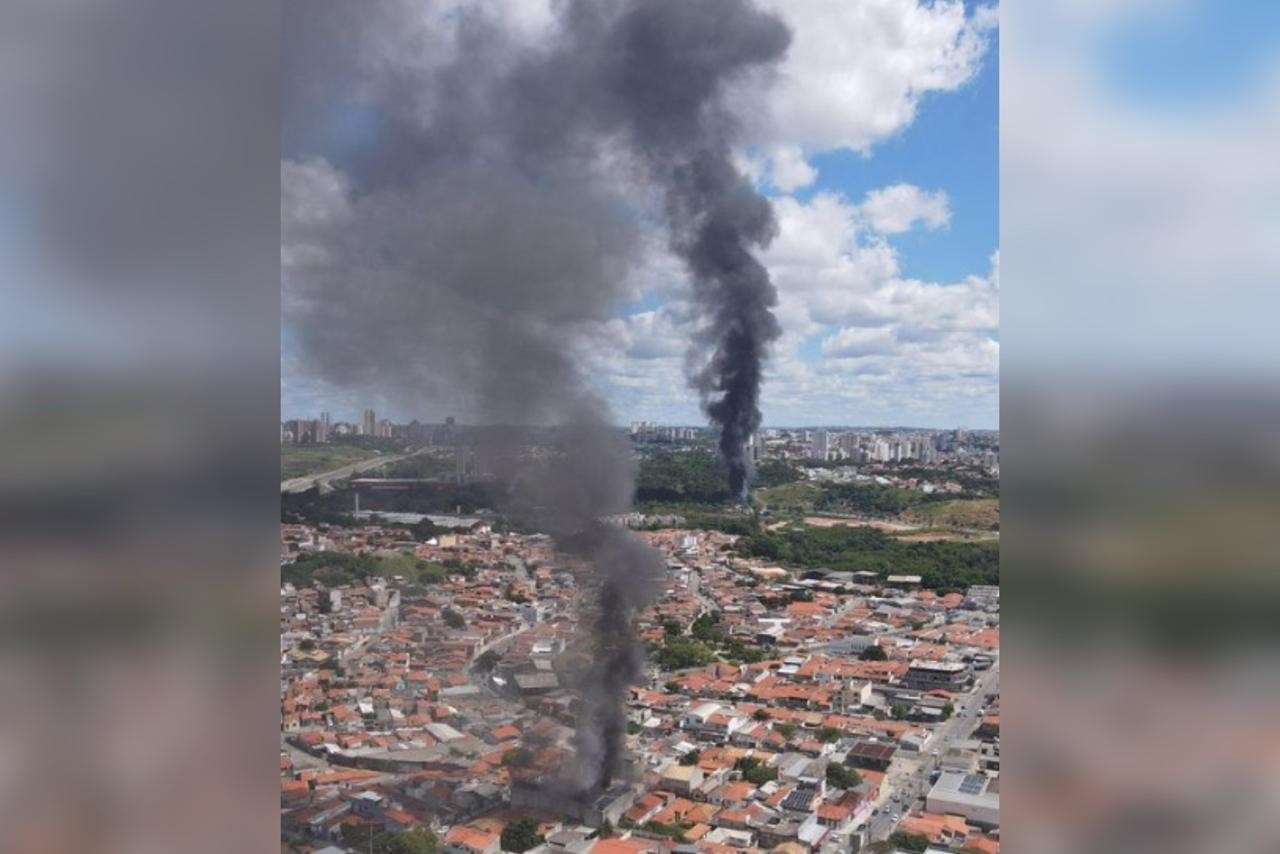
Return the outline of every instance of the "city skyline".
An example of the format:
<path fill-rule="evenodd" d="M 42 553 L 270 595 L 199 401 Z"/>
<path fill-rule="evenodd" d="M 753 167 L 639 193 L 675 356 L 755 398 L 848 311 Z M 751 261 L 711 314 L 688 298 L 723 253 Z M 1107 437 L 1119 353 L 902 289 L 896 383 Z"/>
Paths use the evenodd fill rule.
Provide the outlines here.
<path fill-rule="evenodd" d="M 966 424 L 929 425 L 905 423 L 887 423 L 821 422 L 771 423 L 767 421 L 760 426 L 761 431 L 780 430 L 887 431 L 923 431 L 942 432 L 959 430 L 989 433 L 1000 433 L 1000 426 L 988 427 Z M 309 414 L 292 413 L 286 416 L 282 410 L 280 422 L 284 424 L 297 421 L 320 421 L 327 418 L 326 427 L 341 424 L 363 426 L 365 414 L 380 412 L 377 408 L 362 407 L 359 416 L 335 416 L 332 409 L 325 409 Z M 424 417 L 392 418 L 377 416 L 376 422 L 402 426 L 416 422 L 423 425 L 442 425 L 451 420 L 462 426 L 481 426 L 481 422 L 472 422 L 451 415 L 433 419 Z M 668 422 L 639 419 L 627 421 L 615 418 L 612 423 L 619 429 L 633 428 L 638 424 L 699 430 L 713 430 L 713 426 L 706 422 Z"/>

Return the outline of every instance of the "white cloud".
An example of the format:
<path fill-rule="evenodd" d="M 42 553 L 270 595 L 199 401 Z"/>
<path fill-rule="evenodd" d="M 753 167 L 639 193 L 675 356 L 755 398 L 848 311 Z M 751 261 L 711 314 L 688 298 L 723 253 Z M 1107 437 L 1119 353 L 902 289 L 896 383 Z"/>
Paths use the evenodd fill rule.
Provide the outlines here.
<path fill-rule="evenodd" d="M 768 423 L 887 423 L 907 420 L 922 424 L 992 425 L 998 409 L 999 341 L 998 253 L 992 253 L 988 272 L 944 284 L 905 277 L 897 251 L 869 228 L 861 206 L 830 193 L 820 193 L 804 201 L 788 196 L 774 200 L 780 233 L 763 258 L 780 293 L 777 314 L 784 331 L 767 365 L 763 403 Z M 658 309 L 611 320 L 596 337 L 588 360 L 599 387 L 619 409 L 640 418 L 695 422 L 702 420 L 685 388 L 684 348 L 693 331 L 677 297 Z"/>
<path fill-rule="evenodd" d="M 897 234 L 907 231 L 919 222 L 931 230 L 946 225 L 950 219 L 949 199 L 943 191 L 926 192 L 913 185 L 902 183 L 869 192 L 859 209 L 872 229 L 881 234 Z"/>
<path fill-rule="evenodd" d="M 779 190 L 789 193 L 812 184 L 817 178 L 817 170 L 806 161 L 803 151 L 797 146 L 780 146 L 773 149 L 769 157 L 769 174 L 771 183 Z"/>
<path fill-rule="evenodd" d="M 893 353 L 895 342 L 892 330 L 888 327 L 872 328 L 848 327 L 823 341 L 822 346 L 822 353 L 826 356 L 837 358 L 857 358 L 873 355 L 884 355 Z"/>
<path fill-rule="evenodd" d="M 1235 378 L 1274 364 L 1274 318 L 1280 310 L 1276 281 L 1280 263 L 1280 169 L 1276 169 L 1275 144 L 1280 127 L 1280 73 L 1273 60 L 1252 80 L 1233 86 L 1213 102 L 1178 103 L 1176 82 L 1156 100 L 1118 91 L 1114 72 L 1099 66 L 1095 45 L 1121 28 L 1153 23 L 1132 15 L 1158 10 L 1149 0 L 1113 5 L 1056 0 L 1045 7 L 1020 8 L 1009 15 L 1019 37 L 1008 39 L 1001 93 L 1001 181 L 1004 258 L 1019 282 L 1009 301 L 1011 363 L 1026 373 L 1080 366 L 1113 378 L 1121 371 L 1168 371 L 1179 379 L 1215 368 Z"/>
<path fill-rule="evenodd" d="M 981 7 L 968 17 L 960 0 L 847 0 L 762 0 L 761 5 L 782 17 L 793 29 L 793 43 L 770 86 L 748 80 L 736 95 L 740 115 L 760 143 L 815 151 L 847 149 L 863 152 L 911 124 L 921 98 L 929 92 L 954 91 L 973 78 L 987 50 L 989 30 L 996 24 L 992 7 Z"/>
<path fill-rule="evenodd" d="M 785 334 L 770 366 L 765 394 L 771 421 L 788 421 L 781 413 L 807 413 L 791 421 L 817 420 L 868 423 L 914 413 L 922 422 L 946 423 L 962 416 L 974 424 L 991 424 L 998 405 L 999 341 L 998 252 L 991 255 L 989 273 L 942 284 L 904 277 L 896 250 L 869 230 L 863 209 L 832 194 L 820 194 L 805 202 L 789 197 L 775 200 L 781 234 L 764 258 L 779 289 L 778 315 Z M 821 358 L 806 360 L 799 355 L 801 344 L 817 336 Z M 841 414 L 850 402 L 862 417 Z"/>

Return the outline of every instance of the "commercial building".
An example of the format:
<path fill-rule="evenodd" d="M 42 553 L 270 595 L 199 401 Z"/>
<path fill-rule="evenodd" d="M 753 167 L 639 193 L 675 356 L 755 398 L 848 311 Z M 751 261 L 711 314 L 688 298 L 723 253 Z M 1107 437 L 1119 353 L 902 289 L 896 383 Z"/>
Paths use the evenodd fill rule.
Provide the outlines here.
<path fill-rule="evenodd" d="M 952 692 L 965 690 L 973 681 L 973 671 L 970 664 L 963 662 L 920 660 L 913 660 L 910 664 L 909 669 L 903 680 L 903 685 L 908 688 L 924 691 L 939 689 Z"/>
<path fill-rule="evenodd" d="M 973 824 L 987 827 L 999 826 L 999 793 L 998 778 L 959 771 L 944 771 L 928 794 L 926 801 L 927 810 L 933 813 L 961 815 Z"/>

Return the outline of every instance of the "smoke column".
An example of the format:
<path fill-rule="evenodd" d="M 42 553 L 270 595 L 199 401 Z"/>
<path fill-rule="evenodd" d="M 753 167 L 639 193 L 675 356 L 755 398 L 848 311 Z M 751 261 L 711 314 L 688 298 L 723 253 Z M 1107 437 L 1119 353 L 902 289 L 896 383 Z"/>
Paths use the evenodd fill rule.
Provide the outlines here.
<path fill-rule="evenodd" d="M 286 6 L 282 191 L 282 260 L 286 329 L 304 370 L 364 402 L 380 397 L 438 418 L 451 412 L 480 425 L 554 425 L 558 442 L 553 451 L 530 464 L 518 443 L 490 450 L 512 491 L 503 510 L 528 519 L 592 569 L 592 618 L 583 622 L 595 655 L 576 686 L 581 703 L 576 788 L 585 794 L 604 788 L 619 771 L 624 745 L 626 688 L 642 675 L 644 659 L 631 619 L 656 596 L 663 569 L 658 553 L 625 531 L 599 524 L 600 517 L 629 509 L 635 485 L 630 448 L 578 367 L 585 334 L 610 319 L 636 265 L 655 210 L 672 250 L 688 267 L 701 323 L 693 381 L 717 426 L 736 494 L 746 489 L 745 441 L 759 424 L 758 400 L 762 359 L 779 330 L 770 312 L 775 291 L 751 251 L 769 241 L 775 229 L 769 205 L 732 165 L 736 127 L 723 102 L 727 85 L 767 70 L 790 42 L 786 27 L 743 0 L 568 0 L 534 37 L 487 13 L 493 3 L 297 1 Z"/>
<path fill-rule="evenodd" d="M 777 232 L 771 206 L 736 168 L 732 155 L 737 126 L 723 103 L 726 84 L 746 71 L 766 66 L 784 56 L 791 34 L 779 20 L 761 13 L 745 0 L 638 0 L 617 5 L 617 16 L 603 17 L 600 3 L 573 3 L 567 18 L 571 39 L 568 58 L 550 64 L 553 76 L 578 57 L 600 57 L 587 84 L 599 89 L 585 93 L 584 102 L 595 105 L 609 132 L 623 131 L 644 161 L 649 178 L 664 188 L 670 248 L 689 268 L 702 327 L 692 354 L 704 363 L 691 377 L 707 414 L 720 429 L 719 449 L 729 468 L 731 492 L 745 499 L 750 469 L 746 443 L 760 425 L 759 397 L 763 363 L 770 345 L 782 332 L 772 312 L 778 297 L 767 272 L 751 252 L 768 244 Z"/>

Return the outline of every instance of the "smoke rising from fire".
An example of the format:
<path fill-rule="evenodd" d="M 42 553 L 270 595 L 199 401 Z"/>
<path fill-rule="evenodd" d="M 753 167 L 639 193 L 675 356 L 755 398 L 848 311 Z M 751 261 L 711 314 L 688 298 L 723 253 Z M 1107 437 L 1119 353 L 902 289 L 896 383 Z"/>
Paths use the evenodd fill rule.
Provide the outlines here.
<path fill-rule="evenodd" d="M 492 4 L 299 2 L 288 7 L 284 143 L 290 153 L 282 172 L 286 325 L 307 370 L 331 384 L 432 412 L 454 411 L 477 423 L 556 425 L 558 445 L 532 467 L 515 452 L 499 453 L 513 486 L 507 511 L 531 520 L 594 570 L 596 618 L 587 622 L 598 654 L 578 686 L 582 709 L 577 743 L 583 788 L 598 788 L 618 772 L 624 741 L 626 687 L 642 675 L 643 657 L 630 620 L 657 592 L 662 562 L 644 543 L 597 520 L 630 506 L 635 478 L 629 449 L 581 370 L 578 349 L 589 329 L 606 321 L 628 292 L 647 226 L 656 215 L 667 229 L 670 249 L 689 269 L 700 323 L 693 381 L 720 436 L 736 494 L 747 485 L 746 441 L 759 424 L 758 401 L 763 359 L 780 330 L 770 311 L 777 295 L 753 253 L 775 232 L 771 209 L 732 164 L 736 125 L 722 102 L 726 85 L 766 70 L 788 48 L 788 30 L 745 0 L 569 0 L 537 39 L 524 38 L 491 13 Z M 319 151 L 305 140 L 325 137 Z"/>

